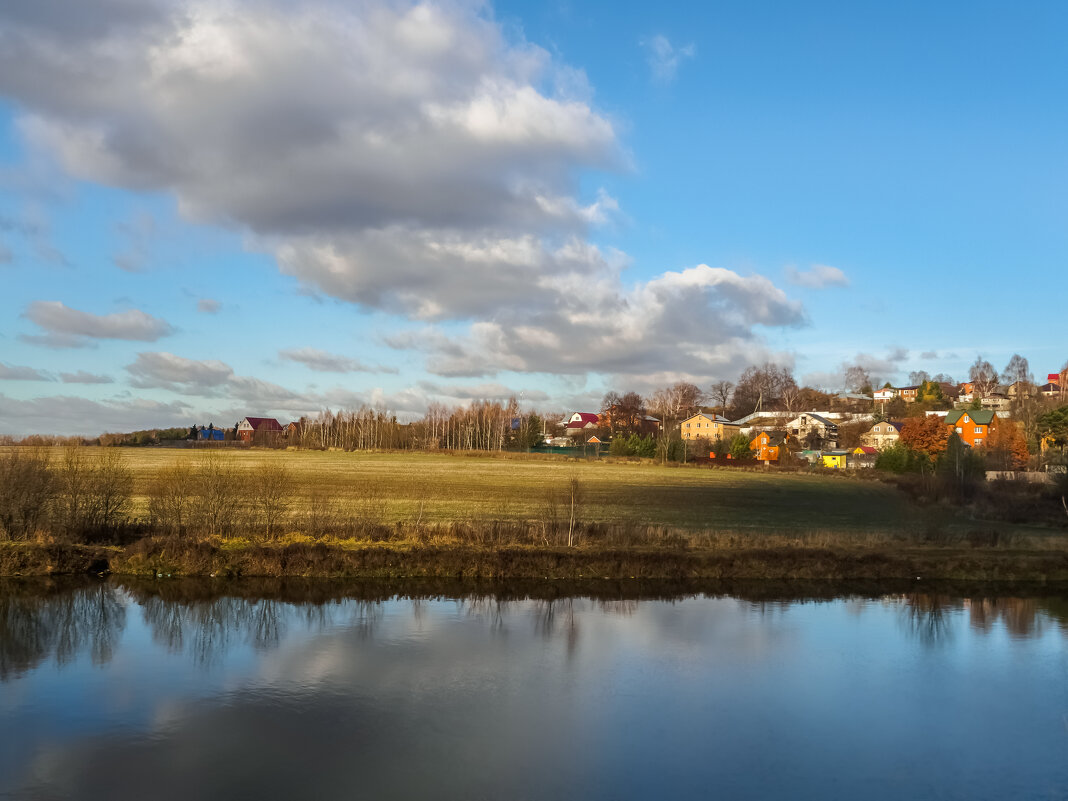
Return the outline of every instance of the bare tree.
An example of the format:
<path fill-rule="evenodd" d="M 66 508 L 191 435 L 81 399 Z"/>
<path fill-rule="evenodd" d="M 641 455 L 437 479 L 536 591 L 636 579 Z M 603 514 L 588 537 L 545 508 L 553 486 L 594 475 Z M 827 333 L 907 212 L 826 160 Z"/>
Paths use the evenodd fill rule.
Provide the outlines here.
<path fill-rule="evenodd" d="M 999 374 L 988 361 L 983 360 L 981 356 L 977 356 L 975 363 L 969 368 L 969 379 L 978 395 L 982 398 L 989 396 L 996 390 L 999 384 Z"/>
<path fill-rule="evenodd" d="M 710 388 L 710 396 L 715 402 L 718 409 L 725 414 L 728 406 L 731 402 L 733 396 L 734 386 L 733 382 L 726 380 L 722 380 L 712 384 Z"/>
<path fill-rule="evenodd" d="M 1013 354 L 1002 373 L 1001 380 L 1010 386 L 1014 384 L 1021 385 L 1030 385 L 1034 383 L 1034 377 L 1030 370 L 1029 364 L 1027 359 L 1018 354 Z"/>
<path fill-rule="evenodd" d="M 161 469 L 148 488 L 148 505 L 150 517 L 156 525 L 172 534 L 179 535 L 187 531 L 195 504 L 193 474 L 188 464 L 184 462 L 177 462 L 170 467 Z"/>
<path fill-rule="evenodd" d="M 909 373 L 908 381 L 911 386 L 918 386 L 923 384 L 931 379 L 927 371 L 921 370 L 917 371 L 913 371 Z"/>
<path fill-rule="evenodd" d="M 568 484 L 569 521 L 568 532 L 568 547 L 574 547 L 576 536 L 576 526 L 577 516 L 580 511 L 583 498 L 583 488 L 577 474 L 572 474 L 569 479 Z"/>
<path fill-rule="evenodd" d="M 845 371 L 845 385 L 848 390 L 858 393 L 871 388 L 872 380 L 870 374 L 866 369 L 859 365 L 851 365 Z"/>
<path fill-rule="evenodd" d="M 258 467 L 251 481 L 251 496 L 253 503 L 260 514 L 262 524 L 265 526 L 265 535 L 269 539 L 277 534 L 277 530 L 287 516 L 291 503 L 291 482 L 289 472 L 283 463 L 265 462 Z"/>
<path fill-rule="evenodd" d="M 12 539 L 20 539 L 34 534 L 43 520 L 52 497 L 55 485 L 55 478 L 47 451 L 36 448 L 11 448 L 0 455 L 0 534 Z"/>

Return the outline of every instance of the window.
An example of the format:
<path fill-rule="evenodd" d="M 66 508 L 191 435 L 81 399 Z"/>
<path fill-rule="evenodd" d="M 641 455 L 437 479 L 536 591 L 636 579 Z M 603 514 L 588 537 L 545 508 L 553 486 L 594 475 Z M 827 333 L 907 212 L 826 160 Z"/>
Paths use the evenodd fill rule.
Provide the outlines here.
<path fill-rule="evenodd" d="M 983 432 L 982 427 L 980 426 L 976 426 L 973 433 L 976 434 L 982 434 Z"/>
<path fill-rule="evenodd" d="M 983 442 L 983 438 L 976 438 L 974 441 L 974 447 L 976 447 L 981 446 Z"/>

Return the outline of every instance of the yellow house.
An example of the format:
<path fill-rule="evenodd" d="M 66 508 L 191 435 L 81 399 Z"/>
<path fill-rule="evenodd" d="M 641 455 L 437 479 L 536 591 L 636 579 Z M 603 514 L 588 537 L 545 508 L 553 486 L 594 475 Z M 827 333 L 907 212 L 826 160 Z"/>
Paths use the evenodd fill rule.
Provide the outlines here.
<path fill-rule="evenodd" d="M 682 439 L 687 440 L 701 439 L 714 440 L 718 438 L 727 440 L 740 432 L 741 426 L 715 414 L 699 413 L 683 421 L 680 425 Z"/>
<path fill-rule="evenodd" d="M 835 450 L 822 453 L 822 463 L 824 467 L 835 469 L 843 469 L 847 468 L 847 463 L 849 455 L 849 451 L 843 450 Z"/>

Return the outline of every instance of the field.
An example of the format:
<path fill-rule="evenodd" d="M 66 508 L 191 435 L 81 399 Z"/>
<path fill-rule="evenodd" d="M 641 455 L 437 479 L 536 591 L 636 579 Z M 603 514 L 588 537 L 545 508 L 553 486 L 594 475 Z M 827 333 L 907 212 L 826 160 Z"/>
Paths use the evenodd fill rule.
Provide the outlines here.
<path fill-rule="evenodd" d="M 289 451 L 220 451 L 221 455 L 250 476 L 263 463 L 283 464 L 289 473 L 295 512 L 316 496 L 335 499 L 344 510 L 375 517 L 380 523 L 413 522 L 539 521 L 551 515 L 554 495 L 558 516 L 569 510 L 569 480 L 576 478 L 582 491 L 577 513 L 583 523 L 632 523 L 681 529 L 786 534 L 806 532 L 851 533 L 903 533 L 920 525 L 918 511 L 898 491 L 879 482 L 834 476 L 687 467 L 669 467 L 637 462 L 584 462 L 520 456 L 508 458 L 446 454 Z M 144 511 L 144 491 L 155 472 L 181 461 L 195 463 L 204 451 L 124 448 L 123 455 L 135 475 L 136 515 Z"/>

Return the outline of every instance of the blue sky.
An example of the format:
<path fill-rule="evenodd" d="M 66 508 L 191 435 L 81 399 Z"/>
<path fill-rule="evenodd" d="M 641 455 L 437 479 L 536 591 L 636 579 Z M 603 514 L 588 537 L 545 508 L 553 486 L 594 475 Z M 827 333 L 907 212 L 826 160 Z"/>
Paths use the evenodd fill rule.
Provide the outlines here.
<path fill-rule="evenodd" d="M 963 377 L 978 353 L 1000 367 L 1019 351 L 1040 378 L 1064 364 L 1066 325 L 1055 300 L 1065 292 L 1068 58 L 1059 40 L 1068 12 L 1051 3 L 748 4 L 408 3 L 373 0 L 209 4 L 198 0 L 92 0 L 73 13 L 59 0 L 34 0 L 0 10 L 0 308 L 0 433 L 83 433 L 210 421 L 227 425 L 249 413 L 291 418 L 321 408 L 374 403 L 411 418 L 435 400 L 453 404 L 517 393 L 529 405 L 550 409 L 590 407 L 609 388 L 647 392 L 679 378 L 705 386 L 764 359 L 792 364 L 799 380 L 834 389 L 851 363 L 897 383 L 917 369 Z"/>

